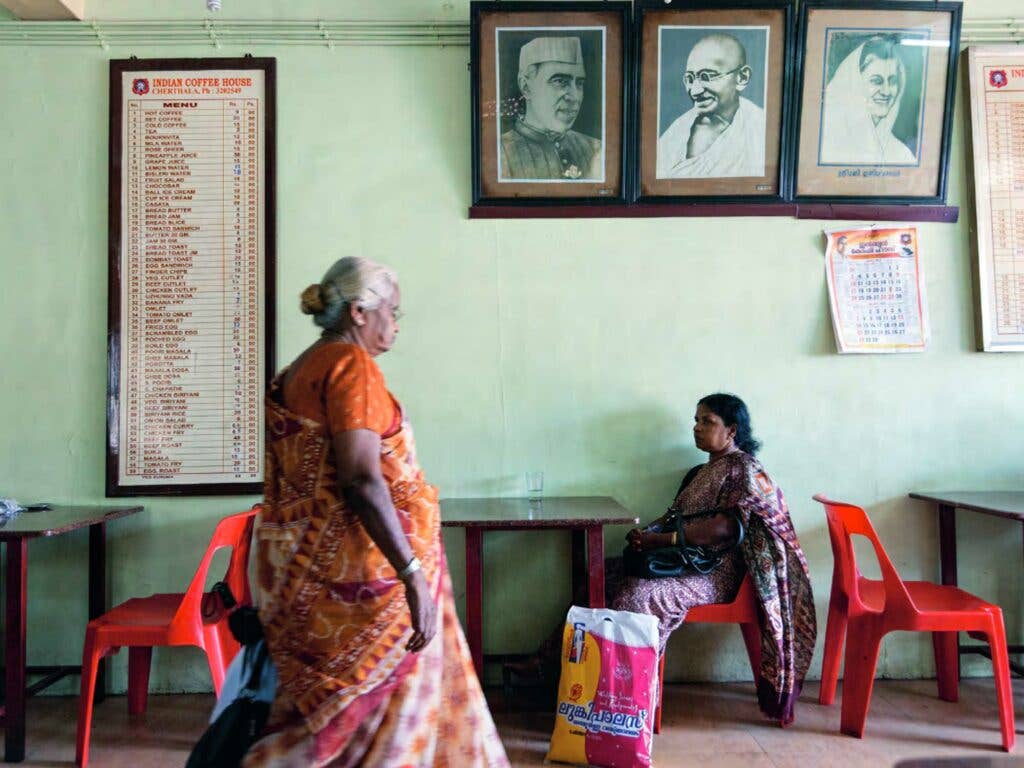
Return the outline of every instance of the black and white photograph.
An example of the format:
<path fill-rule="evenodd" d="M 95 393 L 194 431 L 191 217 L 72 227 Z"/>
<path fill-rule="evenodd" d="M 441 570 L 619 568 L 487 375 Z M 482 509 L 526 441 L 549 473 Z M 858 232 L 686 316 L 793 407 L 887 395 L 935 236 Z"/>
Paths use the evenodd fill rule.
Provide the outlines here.
<path fill-rule="evenodd" d="M 787 141 L 792 90 L 789 86 L 795 35 L 793 6 L 786 0 L 701 0 L 638 0 L 637 39 L 639 75 L 637 98 L 636 186 L 639 200 L 655 202 L 734 202 L 777 203 L 784 200 L 788 184 Z"/>
<path fill-rule="evenodd" d="M 498 179 L 503 182 L 533 182 L 566 183 L 604 181 L 604 122 L 605 48 L 603 28 L 496 28 L 496 86 L 502 107 L 498 155 Z"/>
<path fill-rule="evenodd" d="M 620 204 L 627 200 L 627 169 L 626 135 L 631 126 L 627 108 L 627 88 L 631 81 L 631 3 L 619 1 L 531 2 L 473 0 L 471 7 L 471 36 L 473 207 L 507 202 L 542 205 L 572 202 Z"/>
<path fill-rule="evenodd" d="M 658 118 L 659 132 L 656 163 L 658 179 L 740 177 L 761 177 L 765 174 L 767 59 L 770 28 L 766 26 L 725 27 L 667 26 L 659 28 Z"/>
<path fill-rule="evenodd" d="M 900 30 L 843 30 L 829 30 L 825 56 L 826 83 L 822 103 L 822 124 L 820 136 L 819 161 L 821 165 L 916 165 L 919 159 L 922 107 L 925 95 L 924 66 L 928 40 L 924 34 Z"/>
<path fill-rule="evenodd" d="M 805 202 L 842 200 L 853 203 L 944 203 L 948 172 L 962 6 L 958 3 L 896 0 L 806 0 L 801 7 L 796 83 L 798 91 L 791 173 L 794 199 Z"/>

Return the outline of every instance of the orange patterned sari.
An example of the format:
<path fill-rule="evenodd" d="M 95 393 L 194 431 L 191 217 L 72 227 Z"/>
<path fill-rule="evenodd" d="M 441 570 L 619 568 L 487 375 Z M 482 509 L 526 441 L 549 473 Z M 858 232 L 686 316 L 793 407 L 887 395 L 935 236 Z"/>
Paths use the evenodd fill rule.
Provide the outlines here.
<path fill-rule="evenodd" d="M 256 534 L 256 587 L 267 644 L 280 678 L 266 735 L 253 746 L 244 762 L 245 767 L 270 766 L 504 766 L 509 765 L 481 691 L 455 611 L 442 545 L 436 489 L 426 483 L 416 460 L 412 432 L 372 358 L 359 347 L 336 342 L 311 350 L 285 385 L 283 373 L 273 381 L 266 402 L 265 506 Z M 438 601 L 438 630 L 430 644 L 417 655 L 404 650 L 412 631 L 403 588 L 390 564 L 337 492 L 331 434 L 352 429 L 370 429 L 381 435 L 381 469 L 403 528 Z"/>

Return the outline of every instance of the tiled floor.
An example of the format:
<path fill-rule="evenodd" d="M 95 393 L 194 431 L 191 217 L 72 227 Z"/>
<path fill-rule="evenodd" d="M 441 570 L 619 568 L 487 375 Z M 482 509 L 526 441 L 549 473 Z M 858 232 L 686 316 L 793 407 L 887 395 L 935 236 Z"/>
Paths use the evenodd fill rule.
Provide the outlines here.
<path fill-rule="evenodd" d="M 759 768 L 828 768 L 832 766 L 862 766 L 880 768 L 913 759 L 915 768 L 925 765 L 918 758 L 961 758 L 933 764 L 976 768 L 1017 765 L 1019 760 L 1001 753 L 993 681 L 975 678 L 962 683 L 960 703 L 952 704 L 936 699 L 934 681 L 877 681 L 864 740 L 839 735 L 839 701 L 827 708 L 816 705 L 817 683 L 809 683 L 798 709 L 796 724 L 784 730 L 765 722 L 759 715 L 751 684 L 667 685 L 663 732 L 654 739 L 654 764 L 660 768 L 680 766 Z M 151 696 L 147 715 L 130 719 L 124 697 L 111 697 L 96 710 L 90 764 L 96 768 L 149 768 L 184 765 L 189 749 L 203 729 L 213 700 L 209 695 Z M 37 698 L 30 700 L 26 767 L 70 766 L 74 759 L 76 698 Z M 502 712 L 499 694 L 494 696 L 494 714 L 514 766 L 543 766 L 553 715 L 534 712 Z M 1024 719 L 1024 687 L 1016 681 L 1016 712 Z M 1024 742 L 1024 724 L 1018 723 L 1018 738 Z M 1024 754 L 1024 745 L 1014 751 Z"/>

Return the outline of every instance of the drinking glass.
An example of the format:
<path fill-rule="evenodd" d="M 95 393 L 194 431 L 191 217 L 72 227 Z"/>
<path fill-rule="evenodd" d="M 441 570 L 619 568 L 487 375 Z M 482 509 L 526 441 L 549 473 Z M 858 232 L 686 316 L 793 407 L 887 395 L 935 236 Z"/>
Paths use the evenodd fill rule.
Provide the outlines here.
<path fill-rule="evenodd" d="M 541 498 L 543 493 L 544 473 L 540 471 L 527 471 L 525 475 L 527 495 L 529 499 L 534 500 Z"/>

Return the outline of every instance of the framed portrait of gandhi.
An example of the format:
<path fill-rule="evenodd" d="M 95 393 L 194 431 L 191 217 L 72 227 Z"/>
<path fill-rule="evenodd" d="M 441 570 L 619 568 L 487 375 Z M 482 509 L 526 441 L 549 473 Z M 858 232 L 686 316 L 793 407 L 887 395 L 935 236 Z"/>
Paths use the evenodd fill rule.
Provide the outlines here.
<path fill-rule="evenodd" d="M 785 198 L 787 182 L 787 145 L 784 139 L 788 128 L 790 68 L 794 43 L 792 4 L 786 0 L 640 0 L 634 46 L 639 56 L 636 140 L 637 188 L 640 200 L 709 201 L 741 200 L 775 202 Z"/>
<path fill-rule="evenodd" d="M 626 2 L 472 2 L 471 7 L 471 59 L 473 115 L 473 204 L 557 202 L 624 202 L 626 198 L 626 146 L 630 3 Z"/>
<path fill-rule="evenodd" d="M 799 29 L 798 98 L 794 135 L 794 193 L 796 200 L 879 203 L 945 203 L 962 5 L 958 2 L 807 0 L 802 7 Z"/>

